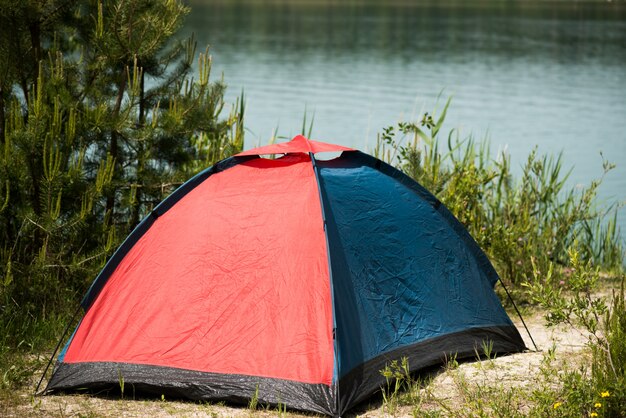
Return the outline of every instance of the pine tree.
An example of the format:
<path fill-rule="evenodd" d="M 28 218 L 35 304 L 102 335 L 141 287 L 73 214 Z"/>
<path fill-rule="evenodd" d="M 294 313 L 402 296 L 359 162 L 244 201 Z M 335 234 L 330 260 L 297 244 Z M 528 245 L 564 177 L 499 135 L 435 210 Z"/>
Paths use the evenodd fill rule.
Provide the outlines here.
<path fill-rule="evenodd" d="M 64 312 L 75 303 L 122 238 L 161 200 L 183 181 L 200 169 L 241 149 L 243 142 L 243 106 L 236 103 L 231 113 L 222 119 L 225 85 L 221 82 L 209 82 L 211 63 L 208 51 L 198 56 L 198 76 L 192 79 L 196 45 L 193 39 L 179 40 L 175 35 L 189 9 L 180 2 L 172 0 L 61 1 L 57 0 L 29 1 L 0 0 L 0 321 L 3 328 L 29 316 L 38 320 L 52 313 Z"/>

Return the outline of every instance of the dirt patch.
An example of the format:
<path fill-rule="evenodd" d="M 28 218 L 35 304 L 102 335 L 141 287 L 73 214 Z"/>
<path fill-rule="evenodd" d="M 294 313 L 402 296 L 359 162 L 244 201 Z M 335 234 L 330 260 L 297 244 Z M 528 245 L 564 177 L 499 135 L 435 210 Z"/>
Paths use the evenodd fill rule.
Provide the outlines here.
<path fill-rule="evenodd" d="M 540 351 L 534 351 L 480 361 L 463 363 L 434 374 L 432 380 L 423 390 L 429 393 L 428 399 L 419 406 L 420 410 L 441 410 L 442 406 L 455 408 L 467 401 L 467 396 L 462 393 L 460 379 L 485 388 L 495 387 L 526 388 L 535 384 L 541 378 L 540 369 L 547 352 L 553 353 L 556 362 L 562 362 L 571 365 L 585 360 L 587 336 L 579 331 L 563 326 L 547 328 L 540 314 L 535 314 L 525 320 Z M 279 411 L 274 409 L 251 411 L 247 408 L 208 403 L 147 399 L 115 399 L 84 395 L 73 395 L 32 397 L 32 389 L 15 394 L 12 399 L 3 400 L 4 406 L 0 408 L 0 415 L 19 417 L 27 416 L 58 417 L 172 417 L 270 417 L 280 416 L 305 417 L 310 415 Z M 373 418 L 390 416 L 387 409 L 380 400 L 374 399 L 370 405 L 361 406 L 354 415 Z M 399 405 L 393 414 L 399 417 L 414 416 L 416 405 Z M 527 346 L 533 350 L 533 345 L 520 322 L 515 322 Z"/>

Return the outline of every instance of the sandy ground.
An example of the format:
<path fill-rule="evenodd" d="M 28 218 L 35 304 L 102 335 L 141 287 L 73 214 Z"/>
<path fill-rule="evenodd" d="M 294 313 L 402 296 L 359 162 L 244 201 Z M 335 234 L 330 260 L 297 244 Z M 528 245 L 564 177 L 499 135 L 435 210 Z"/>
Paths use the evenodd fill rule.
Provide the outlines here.
<path fill-rule="evenodd" d="M 438 409 L 442 402 L 448 405 L 454 405 L 465 401 L 459 390 L 458 379 L 460 375 L 469 382 L 481 384 L 487 387 L 496 383 L 502 387 L 526 387 L 535 383 L 539 379 L 540 367 L 546 351 L 555 348 L 555 357 L 561 361 L 570 363 L 583 360 L 586 340 L 586 335 L 567 327 L 546 328 L 540 315 L 536 315 L 525 319 L 540 352 L 531 351 L 484 361 L 463 363 L 453 370 L 442 370 L 433 374 L 433 379 L 424 390 L 428 391 L 430 400 L 419 407 L 428 410 Z M 20 417 L 24 416 L 61 417 L 171 417 L 273 417 L 278 416 L 303 417 L 312 415 L 304 415 L 293 412 L 284 413 L 274 409 L 251 411 L 244 407 L 228 406 L 221 404 L 200 403 L 152 399 L 130 400 L 110 399 L 84 395 L 73 395 L 32 397 L 32 389 L 18 394 L 13 406 L 6 408 L 0 408 L 0 415 Z M 371 400 L 369 404 L 359 406 L 349 417 L 383 417 L 390 416 L 379 397 Z M 394 417 L 413 416 L 415 406 L 399 406 L 394 412 Z M 516 324 L 528 347 L 533 349 L 533 345 L 519 320 Z M 432 398 L 439 399 L 433 403 Z"/>

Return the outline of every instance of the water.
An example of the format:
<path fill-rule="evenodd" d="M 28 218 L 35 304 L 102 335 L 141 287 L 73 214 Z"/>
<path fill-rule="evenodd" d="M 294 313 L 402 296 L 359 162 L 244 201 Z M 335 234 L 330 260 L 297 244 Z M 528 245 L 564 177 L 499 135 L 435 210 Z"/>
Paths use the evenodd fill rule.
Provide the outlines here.
<path fill-rule="evenodd" d="M 535 145 L 541 153 L 563 153 L 566 168 L 573 167 L 570 184 L 587 184 L 602 174 L 602 154 L 618 166 L 605 179 L 599 194 L 603 202 L 626 201 L 626 13 L 625 2 L 471 1 L 396 2 L 319 0 L 307 1 L 191 0 L 192 14 L 188 17 L 185 33 L 195 32 L 199 46 L 210 44 L 214 62 L 214 78 L 223 72 L 228 88 L 227 99 L 233 102 L 244 89 L 246 100 L 246 148 L 265 144 L 275 131 L 284 138 L 300 133 L 305 109 L 309 119 L 314 115 L 313 138 L 371 151 L 382 128 L 402 120 L 411 120 L 434 107 L 439 97 L 454 96 L 446 127 L 459 129 L 461 133 L 490 138 L 493 152 L 507 150 L 515 167 L 519 167 Z M 622 236 L 626 236 L 626 210 L 619 211 Z"/>

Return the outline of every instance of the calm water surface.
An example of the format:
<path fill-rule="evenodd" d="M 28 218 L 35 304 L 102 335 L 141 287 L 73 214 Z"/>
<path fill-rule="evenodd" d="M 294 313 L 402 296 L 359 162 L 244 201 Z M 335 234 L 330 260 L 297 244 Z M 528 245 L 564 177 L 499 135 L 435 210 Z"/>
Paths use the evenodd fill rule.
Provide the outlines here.
<path fill-rule="evenodd" d="M 192 12 L 184 32 L 195 32 L 200 47 L 210 43 L 214 62 L 214 77 L 223 72 L 228 88 L 227 97 L 232 103 L 244 89 L 246 98 L 246 148 L 266 143 L 276 129 L 280 136 L 289 137 L 300 132 L 305 108 L 309 117 L 314 114 L 313 137 L 371 151 L 381 128 L 401 120 L 411 120 L 434 107 L 440 94 L 454 96 L 446 127 L 460 129 L 462 134 L 491 138 L 492 152 L 507 150 L 514 166 L 519 167 L 535 145 L 543 153 L 564 153 L 565 166 L 572 167 L 571 184 L 587 184 L 602 173 L 601 152 L 618 167 L 605 178 L 600 194 L 605 202 L 626 200 L 626 2 L 611 3 L 511 1 L 384 2 L 352 1 L 213 1 L 191 0 Z M 626 208 L 619 214 L 622 236 L 626 236 Z"/>

